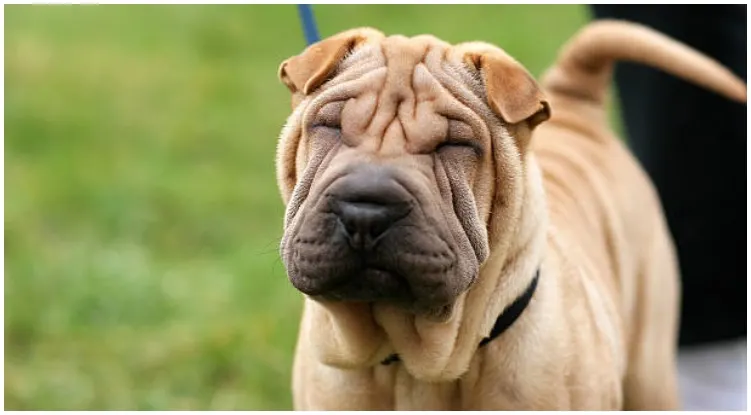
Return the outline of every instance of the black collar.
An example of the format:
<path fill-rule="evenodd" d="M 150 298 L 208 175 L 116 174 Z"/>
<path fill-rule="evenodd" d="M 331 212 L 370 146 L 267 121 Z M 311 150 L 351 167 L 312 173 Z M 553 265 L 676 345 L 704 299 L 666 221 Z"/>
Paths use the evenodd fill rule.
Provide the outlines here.
<path fill-rule="evenodd" d="M 479 347 L 482 347 L 499 336 L 509 328 L 517 320 L 528 305 L 532 298 L 538 283 L 540 272 L 538 267 L 534 277 L 524 292 L 515 301 L 505 308 L 496 320 L 494 325 L 489 335 L 480 341 Z M 397 354 L 392 354 L 380 363 L 386 365 L 401 360 Z"/>

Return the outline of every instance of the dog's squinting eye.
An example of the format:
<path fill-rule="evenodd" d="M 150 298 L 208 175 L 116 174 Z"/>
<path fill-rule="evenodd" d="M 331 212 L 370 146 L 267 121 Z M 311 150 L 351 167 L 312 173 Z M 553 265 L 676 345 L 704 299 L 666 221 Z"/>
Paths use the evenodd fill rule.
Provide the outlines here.
<path fill-rule="evenodd" d="M 317 129 L 324 128 L 326 129 L 340 131 L 341 127 L 338 123 L 330 123 L 323 121 L 324 122 L 319 121 L 315 121 L 311 126 L 311 129 Z"/>
<path fill-rule="evenodd" d="M 443 151 L 451 149 L 463 149 L 473 151 L 477 156 L 481 156 L 482 152 L 482 149 L 479 144 L 471 141 L 459 140 L 453 140 L 449 138 L 445 141 L 440 143 L 436 148 L 437 152 Z"/>
<path fill-rule="evenodd" d="M 341 129 L 341 125 L 340 121 L 337 116 L 336 119 L 332 119 L 321 117 L 314 120 L 310 127 L 313 130 L 322 129 L 340 131 Z"/>
<path fill-rule="evenodd" d="M 477 156 L 481 156 L 483 152 L 481 144 L 477 142 L 471 129 L 467 124 L 459 120 L 449 119 L 448 126 L 448 130 L 446 136 L 446 140 L 442 142 L 436 147 L 436 151 L 440 151 L 448 149 L 468 149 L 473 151 Z"/>

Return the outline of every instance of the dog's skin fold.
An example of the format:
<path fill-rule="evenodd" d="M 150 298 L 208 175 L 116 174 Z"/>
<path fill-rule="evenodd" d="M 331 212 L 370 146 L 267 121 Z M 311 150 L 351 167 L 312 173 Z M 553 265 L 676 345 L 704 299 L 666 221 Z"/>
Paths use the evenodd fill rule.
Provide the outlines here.
<path fill-rule="evenodd" d="M 610 129 L 604 104 L 614 61 L 629 60 L 654 66 L 745 103 L 745 85 L 719 64 L 647 28 L 623 22 L 601 21 L 587 26 L 564 47 L 558 60 L 538 84 L 523 66 L 497 47 L 479 42 L 450 45 L 432 36 L 387 36 L 371 28 L 352 29 L 323 40 L 281 64 L 278 76 L 291 92 L 293 110 L 281 135 L 277 157 L 277 176 L 286 211 L 281 252 L 291 283 L 306 295 L 293 372 L 294 408 L 309 410 L 540 410 L 677 409 L 676 353 L 679 280 L 674 250 L 655 191 L 643 171 Z M 481 349 L 477 344 L 489 333 L 497 315 L 526 289 L 539 268 L 540 282 L 528 307 L 510 329 Z M 386 366 L 379 362 L 397 352 L 402 361 Z"/>

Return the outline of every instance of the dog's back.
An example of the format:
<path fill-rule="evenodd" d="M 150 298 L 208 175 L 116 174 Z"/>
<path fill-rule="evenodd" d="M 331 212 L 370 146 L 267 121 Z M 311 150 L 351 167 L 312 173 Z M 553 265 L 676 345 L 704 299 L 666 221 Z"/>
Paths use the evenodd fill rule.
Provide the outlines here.
<path fill-rule="evenodd" d="M 673 246 L 658 197 L 647 176 L 608 125 L 608 116 L 605 105 L 614 63 L 619 60 L 633 61 L 655 67 L 739 101 L 746 102 L 745 84 L 719 64 L 691 49 L 645 27 L 619 21 L 602 21 L 588 25 L 564 47 L 555 66 L 545 74 L 542 83 L 553 110 L 551 120 L 534 132 L 533 147 L 544 177 L 551 222 L 550 249 L 566 256 L 565 261 L 584 269 L 580 274 L 586 282 L 568 281 L 571 287 L 577 284 L 590 285 L 612 294 L 612 299 L 601 299 L 611 318 L 600 329 L 608 332 L 614 349 L 624 351 L 623 396 L 625 409 L 676 409 L 678 404 L 675 364 L 678 325 L 679 285 L 678 268 Z"/>

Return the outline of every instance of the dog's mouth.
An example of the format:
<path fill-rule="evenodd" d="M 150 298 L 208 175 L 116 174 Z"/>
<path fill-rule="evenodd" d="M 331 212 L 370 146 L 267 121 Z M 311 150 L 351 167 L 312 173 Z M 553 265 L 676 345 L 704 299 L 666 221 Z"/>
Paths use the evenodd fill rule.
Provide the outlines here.
<path fill-rule="evenodd" d="M 374 267 L 366 267 L 347 276 L 320 288 L 304 290 L 303 287 L 296 287 L 313 298 L 319 298 L 325 300 L 363 302 L 386 301 L 405 304 L 414 301 L 414 296 L 405 277 L 398 273 L 380 268 Z"/>
<path fill-rule="evenodd" d="M 355 248 L 341 233 L 332 215 L 323 214 L 313 215 L 303 224 L 303 233 L 292 237 L 283 257 L 287 267 L 289 280 L 295 288 L 313 300 L 327 302 L 372 303 L 398 307 L 406 312 L 424 317 L 437 322 L 444 321 L 452 315 L 454 301 L 472 282 L 475 269 L 464 269 L 461 258 L 452 251 L 429 229 L 415 225 L 397 227 L 384 233 L 381 243 L 368 250 Z M 327 237 L 315 236 L 313 230 Z M 320 231 L 330 229 L 330 233 Z M 426 245 L 435 249 L 425 249 Z"/>
<path fill-rule="evenodd" d="M 307 293 L 313 300 L 359 303 L 388 303 L 404 309 L 414 314 L 422 316 L 432 321 L 441 322 L 449 318 L 453 309 L 453 303 L 437 304 L 424 304 L 419 301 L 413 292 L 406 278 L 397 273 L 377 268 L 365 268 L 354 277 L 342 281 L 334 285 L 329 286 L 325 292 L 317 293 Z"/>
<path fill-rule="evenodd" d="M 407 279 L 399 273 L 375 267 L 367 267 L 349 277 L 313 290 L 308 287 L 296 287 L 314 300 L 359 303 L 386 303 L 394 305 L 414 314 L 422 316 L 437 322 L 444 321 L 451 315 L 453 308 L 452 302 L 432 303 L 425 303 L 415 294 Z"/>

